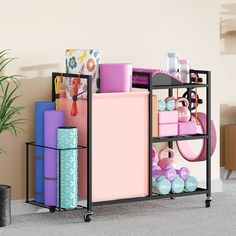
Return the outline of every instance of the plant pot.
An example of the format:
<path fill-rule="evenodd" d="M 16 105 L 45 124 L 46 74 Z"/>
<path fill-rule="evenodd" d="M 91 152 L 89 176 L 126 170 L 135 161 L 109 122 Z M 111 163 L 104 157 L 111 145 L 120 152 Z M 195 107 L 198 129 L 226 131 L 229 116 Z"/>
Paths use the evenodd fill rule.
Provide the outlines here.
<path fill-rule="evenodd" d="M 0 227 L 3 227 L 11 224 L 12 221 L 11 216 L 11 186 L 5 185 L 0 185 Z"/>

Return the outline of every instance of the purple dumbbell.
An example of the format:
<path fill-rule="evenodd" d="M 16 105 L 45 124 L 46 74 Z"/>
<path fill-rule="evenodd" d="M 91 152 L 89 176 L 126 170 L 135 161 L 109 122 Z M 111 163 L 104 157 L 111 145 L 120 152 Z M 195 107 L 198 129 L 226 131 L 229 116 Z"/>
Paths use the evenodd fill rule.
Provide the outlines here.
<path fill-rule="evenodd" d="M 180 177 L 181 178 L 184 180 L 188 179 L 188 178 L 190 174 L 190 172 L 188 168 L 187 167 L 183 167 L 178 170 L 176 170 L 177 173 Z"/>
<path fill-rule="evenodd" d="M 178 170 L 179 169 L 175 169 L 176 173 L 178 174 L 181 179 L 185 180 L 190 176 L 190 172 L 188 168 L 187 167 L 183 167 L 181 168 Z M 168 169 L 172 169 L 175 168 L 171 165 L 169 165 L 165 168 Z"/>
<path fill-rule="evenodd" d="M 154 177 L 158 177 L 162 175 L 166 177 L 168 180 L 173 181 L 176 177 L 177 176 L 176 172 L 174 168 L 169 168 L 165 170 L 161 170 L 161 169 L 157 164 L 153 164 L 152 171 L 153 178 Z"/>

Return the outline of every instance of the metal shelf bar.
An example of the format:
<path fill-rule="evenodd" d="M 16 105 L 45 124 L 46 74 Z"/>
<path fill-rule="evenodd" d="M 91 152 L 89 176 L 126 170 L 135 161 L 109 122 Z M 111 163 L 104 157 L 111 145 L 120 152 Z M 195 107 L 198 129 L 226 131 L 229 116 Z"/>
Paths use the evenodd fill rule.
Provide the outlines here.
<path fill-rule="evenodd" d="M 130 198 L 125 199 L 121 199 L 106 201 L 97 202 L 93 202 L 93 206 L 98 206 L 112 204 L 116 204 L 127 203 L 134 202 L 145 201 L 159 199 L 169 198 L 176 197 L 180 197 L 192 195 L 197 195 L 204 194 L 208 193 L 208 190 L 200 188 L 197 188 L 197 190 L 193 192 L 184 192 L 176 194 L 172 194 L 162 195 L 155 194 L 151 196 L 144 197 Z"/>
<path fill-rule="evenodd" d="M 195 135 L 179 136 L 162 137 L 154 137 L 153 139 L 153 143 L 164 142 L 178 141 L 185 140 L 193 140 L 204 139 L 208 139 L 209 137 L 208 135 L 202 134 L 195 134 Z"/>

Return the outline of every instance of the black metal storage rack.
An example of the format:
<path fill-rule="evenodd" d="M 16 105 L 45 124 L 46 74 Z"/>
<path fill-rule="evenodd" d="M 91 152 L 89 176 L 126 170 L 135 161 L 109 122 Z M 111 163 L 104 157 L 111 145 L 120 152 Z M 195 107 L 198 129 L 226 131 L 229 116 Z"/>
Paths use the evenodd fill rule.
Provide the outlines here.
<path fill-rule="evenodd" d="M 58 76 L 70 77 L 74 78 L 79 77 L 87 80 L 88 87 L 87 94 L 87 146 L 85 147 L 80 146 L 77 148 L 87 148 L 87 202 L 86 206 L 78 205 L 77 209 L 83 208 L 87 210 L 84 215 L 84 220 L 88 223 L 91 219 L 92 211 L 92 207 L 102 205 L 133 202 L 158 199 L 166 198 L 170 198 L 172 199 L 176 197 L 193 195 L 206 194 L 205 206 L 210 208 L 211 196 L 211 123 L 211 72 L 202 70 L 190 70 L 190 74 L 197 74 L 206 76 L 206 83 L 189 83 L 185 84 L 181 83 L 173 83 L 165 84 L 159 81 L 164 81 L 164 79 L 150 73 L 138 72 L 133 72 L 133 75 L 148 77 L 148 85 L 133 84 L 132 88 L 147 89 L 149 92 L 149 122 L 148 126 L 149 130 L 149 155 L 147 158 L 149 165 L 149 192 L 148 196 L 142 197 L 122 199 L 98 202 L 93 202 L 92 199 L 92 89 L 91 76 L 65 73 L 52 73 L 52 84 L 54 85 L 54 79 Z M 153 143 L 168 142 L 168 147 L 173 148 L 173 142 L 180 140 L 196 140 L 198 139 L 206 139 L 207 144 L 206 153 L 206 188 L 198 188 L 193 192 L 172 193 L 165 195 L 160 195 L 153 192 L 152 179 L 152 147 Z M 207 130 L 207 134 L 199 134 L 184 136 L 158 137 L 152 137 L 152 100 L 153 90 L 164 89 L 168 89 L 169 96 L 173 96 L 173 89 L 178 89 L 182 88 L 187 89 L 188 99 L 190 102 L 191 98 L 191 89 L 197 88 L 206 88 L 206 100 Z M 56 210 L 62 211 L 67 209 L 62 209 L 59 201 L 59 207 L 52 207 L 41 204 L 29 199 L 29 145 L 37 146 L 32 142 L 28 142 L 26 145 L 26 203 L 36 205 L 42 207 L 49 208 L 52 213 Z M 52 87 L 52 100 L 55 101 L 56 97 L 53 85 Z M 60 153 L 62 149 L 56 149 Z M 59 184 L 59 193 L 60 191 L 60 182 Z M 60 154 L 59 156 L 59 162 L 60 160 Z"/>

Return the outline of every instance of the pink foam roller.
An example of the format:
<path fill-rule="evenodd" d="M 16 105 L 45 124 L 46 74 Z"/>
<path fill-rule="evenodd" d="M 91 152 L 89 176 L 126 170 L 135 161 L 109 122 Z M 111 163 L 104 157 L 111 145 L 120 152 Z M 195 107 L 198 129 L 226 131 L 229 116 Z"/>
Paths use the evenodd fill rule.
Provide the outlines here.
<path fill-rule="evenodd" d="M 100 64 L 100 89 L 101 93 L 118 92 L 130 92 L 132 87 L 132 65 L 130 64 L 119 64 L 113 63 L 115 64 Z"/>
<path fill-rule="evenodd" d="M 189 121 L 185 122 L 179 122 L 178 125 L 178 131 L 179 135 L 192 135 L 197 133 L 197 126 L 195 122 L 193 121 Z"/>
<path fill-rule="evenodd" d="M 177 123 L 178 121 L 178 112 L 175 110 L 171 111 L 159 111 L 158 114 L 158 120 L 159 124 L 164 124 Z"/>
<path fill-rule="evenodd" d="M 159 130 L 158 128 L 159 133 L 159 137 L 168 136 L 177 136 L 178 134 L 178 124 L 176 123 L 172 123 L 174 124 L 159 124 Z"/>

